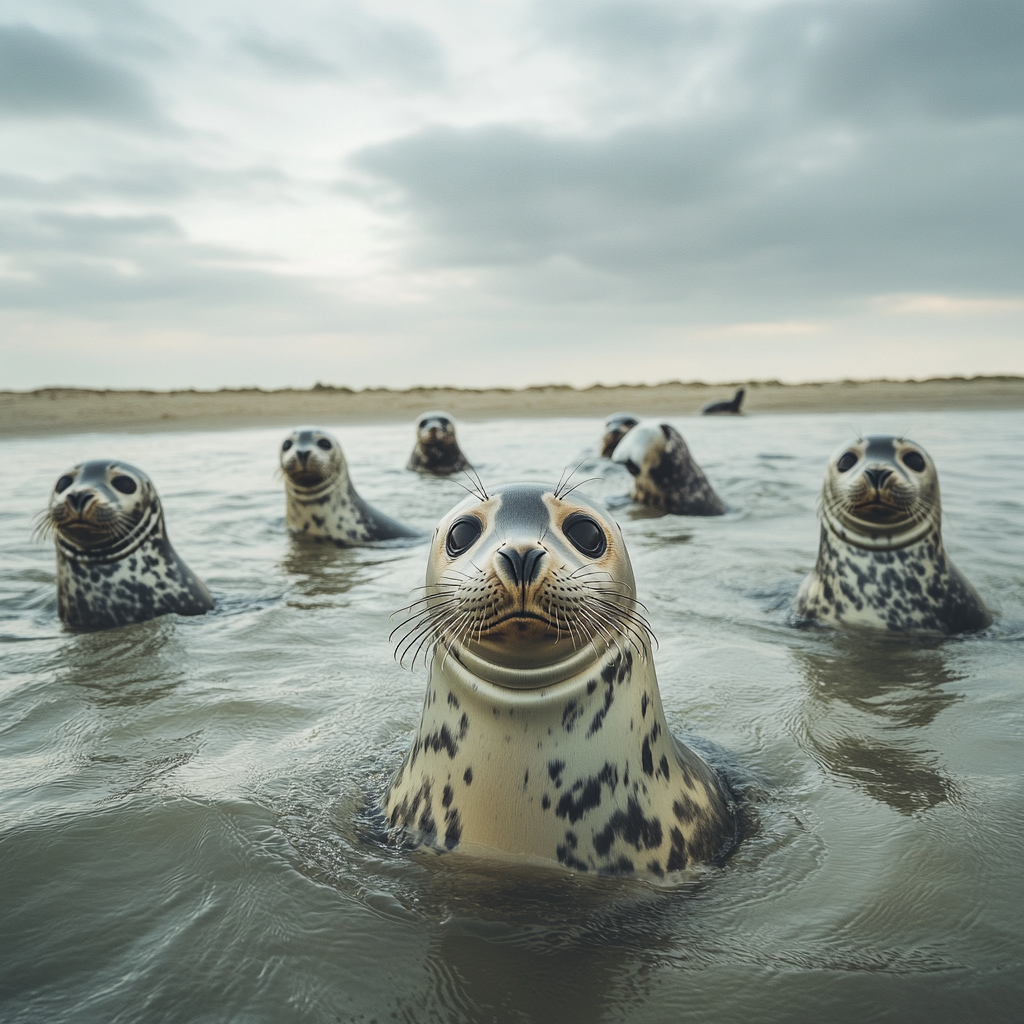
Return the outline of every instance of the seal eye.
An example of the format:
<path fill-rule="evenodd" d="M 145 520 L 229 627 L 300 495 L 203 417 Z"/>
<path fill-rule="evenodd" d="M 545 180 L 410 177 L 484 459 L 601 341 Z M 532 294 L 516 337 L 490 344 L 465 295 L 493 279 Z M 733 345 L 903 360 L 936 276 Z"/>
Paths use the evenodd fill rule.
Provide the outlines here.
<path fill-rule="evenodd" d="M 563 532 L 577 550 L 589 557 L 596 558 L 604 554 L 607 548 L 607 541 L 603 531 L 595 520 L 588 516 L 581 514 L 575 514 L 568 517 L 562 527 Z"/>
<path fill-rule="evenodd" d="M 66 474 L 61 476 L 57 482 L 55 488 L 55 492 L 59 493 L 63 491 L 68 487 L 69 487 L 73 480 L 72 476 Z"/>
<path fill-rule="evenodd" d="M 482 532 L 482 525 L 476 517 L 466 516 L 457 520 L 450 528 L 446 540 L 446 552 L 449 557 L 453 558 L 465 552 L 478 539 Z"/>
<path fill-rule="evenodd" d="M 904 464 L 913 471 L 919 473 L 923 472 L 926 467 L 925 460 L 919 452 L 911 450 L 903 453 L 901 457 Z"/>
<path fill-rule="evenodd" d="M 119 475 L 114 477 L 111 481 L 112 486 L 121 493 L 128 495 L 135 493 L 137 489 L 137 483 L 131 478 L 124 475 Z"/>
<path fill-rule="evenodd" d="M 635 477 L 640 474 L 640 467 L 631 459 L 626 459 L 623 464 L 630 474 Z"/>
<path fill-rule="evenodd" d="M 293 443 L 292 439 L 288 439 L 284 441 L 282 447 L 282 451 L 286 452 L 292 447 Z"/>
<path fill-rule="evenodd" d="M 840 473 L 846 472 L 856 464 L 859 458 L 855 452 L 851 451 L 846 451 L 840 458 L 837 463 L 837 468 Z"/>
<path fill-rule="evenodd" d="M 332 446 L 331 441 L 325 438 L 321 438 L 317 440 L 317 446 L 323 450 L 330 450 Z"/>

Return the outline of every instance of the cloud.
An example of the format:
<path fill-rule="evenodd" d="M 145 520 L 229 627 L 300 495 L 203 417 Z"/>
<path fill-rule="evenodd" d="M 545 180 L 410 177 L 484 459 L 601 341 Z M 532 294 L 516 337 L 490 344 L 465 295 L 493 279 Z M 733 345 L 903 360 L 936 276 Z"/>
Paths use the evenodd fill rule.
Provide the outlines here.
<path fill-rule="evenodd" d="M 25 174 L 0 173 L 0 193 L 6 202 L 23 200 L 56 205 L 114 198 L 128 202 L 137 201 L 145 202 L 179 200 L 193 197 L 256 198 L 283 190 L 290 182 L 288 176 L 277 168 L 255 166 L 230 169 L 211 168 L 182 161 L 166 160 L 115 167 L 101 172 L 64 175 L 47 179 Z"/>
<path fill-rule="evenodd" d="M 946 317 L 953 316 L 994 314 L 1024 311 L 1024 299 L 966 298 L 937 294 L 877 296 L 873 301 L 874 306 L 887 312 L 897 314 L 922 314 Z"/>
<path fill-rule="evenodd" d="M 259 264 L 254 254 L 191 241 L 177 220 L 167 215 L 104 215 L 44 211 L 0 216 L 0 244 L 7 253 L 5 286 L 0 294 L 0 307 L 10 310 L 35 310 L 101 317 L 114 313 L 122 322 L 133 319 L 133 310 L 161 308 L 162 322 L 192 326 L 211 312 L 256 304 L 263 307 L 248 320 L 249 325 L 267 316 L 267 307 L 307 303 L 313 292 L 308 283 L 278 274 Z"/>
<path fill-rule="evenodd" d="M 434 36 L 415 23 L 380 19 L 352 5 L 336 6 L 308 40 L 295 36 L 294 31 L 274 31 L 269 28 L 249 28 L 238 37 L 236 46 L 268 73 L 293 79 L 332 80 L 382 79 L 408 87 L 437 88 L 445 79 L 445 55 Z"/>
<path fill-rule="evenodd" d="M 117 123 L 135 128 L 156 129 L 167 125 L 146 82 L 118 65 L 95 57 L 78 45 L 25 24 L 0 25 L 0 117 L 35 118 L 86 118 Z"/>
<path fill-rule="evenodd" d="M 967 6 L 952 0 L 817 0 L 743 8 L 725 4 L 569 3 L 536 7 L 536 23 L 548 41 L 592 62 L 579 91 L 590 98 L 589 124 L 572 132 L 519 124 L 427 127 L 356 152 L 348 166 L 377 185 L 376 205 L 406 224 L 410 267 L 481 267 L 524 296 L 550 295 L 550 265 L 603 277 L 602 292 L 624 298 L 740 305 L 757 320 L 774 317 L 795 300 L 813 307 L 875 293 L 1018 288 L 1024 266 L 1024 62 L 1024 5 L 985 0 Z M 613 94 L 611 113 L 601 104 Z"/>

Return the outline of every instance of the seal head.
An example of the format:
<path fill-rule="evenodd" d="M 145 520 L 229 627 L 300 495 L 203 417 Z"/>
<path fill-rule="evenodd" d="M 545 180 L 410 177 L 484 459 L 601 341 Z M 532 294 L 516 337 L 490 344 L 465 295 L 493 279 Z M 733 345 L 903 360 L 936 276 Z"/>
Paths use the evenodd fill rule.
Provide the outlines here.
<path fill-rule="evenodd" d="M 645 421 L 632 428 L 613 451 L 612 460 L 625 466 L 634 479 L 632 496 L 633 500 L 671 514 L 693 516 L 712 516 L 725 514 L 726 508 L 691 455 L 685 441 L 676 429 L 666 422 Z"/>
<path fill-rule="evenodd" d="M 821 538 L 815 571 L 803 582 L 796 600 L 797 615 L 838 625 L 856 625 L 906 632 L 950 634 L 981 629 L 991 624 L 991 616 L 980 597 L 945 554 L 941 534 L 941 503 L 938 477 L 934 462 L 922 446 L 908 439 L 889 436 L 860 438 L 836 450 L 828 462 L 821 502 Z"/>
<path fill-rule="evenodd" d="M 471 465 L 458 445 L 454 423 L 445 412 L 429 412 L 422 415 L 416 423 L 417 440 L 406 467 L 409 470 L 426 474 L 446 476 L 469 469 Z"/>
<path fill-rule="evenodd" d="M 338 440 L 328 432 L 312 427 L 294 429 L 283 442 L 280 449 L 280 467 L 285 480 L 286 502 L 286 523 L 289 530 L 295 536 L 345 547 L 401 538 L 422 538 L 423 534 L 384 515 L 360 497 L 350 480 L 346 461 Z"/>
<path fill-rule="evenodd" d="M 119 460 L 99 459 L 79 463 L 60 475 L 40 523 L 40 533 L 54 537 L 57 554 L 58 611 L 61 620 L 69 629 L 98 630 L 143 621 L 172 612 L 184 615 L 202 615 L 214 606 L 208 590 L 173 549 L 166 533 L 161 503 L 151 479 L 138 468 Z"/>
<path fill-rule="evenodd" d="M 601 457 L 610 458 L 616 447 L 621 440 L 639 421 L 637 417 L 628 413 L 620 412 L 612 415 L 607 418 L 604 425 L 604 432 L 601 443 L 600 451 Z"/>
<path fill-rule="evenodd" d="M 424 594 L 399 632 L 398 656 L 425 654 L 431 673 L 416 738 L 384 801 L 390 826 L 430 846 L 490 856 L 511 856 L 586 872 L 637 875 L 657 882 L 691 864 L 716 861 L 735 844 L 736 822 L 729 791 L 700 757 L 668 734 L 651 653 L 649 628 L 636 598 L 633 573 L 618 525 L 584 497 L 540 484 L 514 484 L 463 501 L 441 521 L 431 545 Z"/>

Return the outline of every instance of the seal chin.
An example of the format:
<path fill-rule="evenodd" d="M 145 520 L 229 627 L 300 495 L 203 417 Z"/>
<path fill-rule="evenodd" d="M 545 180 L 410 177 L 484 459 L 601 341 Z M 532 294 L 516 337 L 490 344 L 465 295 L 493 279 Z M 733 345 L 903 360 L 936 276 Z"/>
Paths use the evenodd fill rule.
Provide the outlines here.
<path fill-rule="evenodd" d="M 450 650 L 453 657 L 474 677 L 501 688 L 513 690 L 538 690 L 554 686 L 577 676 L 599 660 L 606 647 L 601 641 L 589 643 L 577 650 L 570 646 L 566 652 L 564 640 L 556 653 L 550 644 L 538 646 L 536 664 L 522 651 L 505 651 L 505 657 L 476 643 L 453 644 Z"/>
<path fill-rule="evenodd" d="M 56 528 L 59 536 L 74 545 L 83 548 L 95 547 L 105 544 L 114 539 L 114 535 L 110 528 L 94 524 L 84 520 L 59 524 Z"/>

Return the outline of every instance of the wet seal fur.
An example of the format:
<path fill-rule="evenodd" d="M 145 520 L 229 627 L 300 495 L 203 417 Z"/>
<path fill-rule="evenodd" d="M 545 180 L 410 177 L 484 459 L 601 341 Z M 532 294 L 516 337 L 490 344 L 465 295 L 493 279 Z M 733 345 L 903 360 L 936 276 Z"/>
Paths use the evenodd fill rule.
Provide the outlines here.
<path fill-rule="evenodd" d="M 391 519 L 363 500 L 352 485 L 341 446 L 333 435 L 317 428 L 308 427 L 294 429 L 281 445 L 280 464 L 285 483 L 287 528 L 295 536 L 334 544 L 339 547 L 357 546 L 372 542 L 404 538 L 425 538 L 421 532 Z"/>
<path fill-rule="evenodd" d="M 705 404 L 700 411 L 702 415 L 709 415 L 728 414 L 741 415 L 741 408 L 745 394 L 745 389 L 741 387 L 737 389 L 732 400 L 712 402 Z"/>
<path fill-rule="evenodd" d="M 41 517 L 40 534 L 53 536 L 56 545 L 58 613 L 66 627 L 77 630 L 100 630 L 145 621 L 165 614 L 202 615 L 215 605 L 207 589 L 177 554 L 167 536 L 161 502 L 150 477 L 132 465 L 115 460 L 97 459 L 77 464 L 59 477 L 48 508 Z"/>
<path fill-rule="evenodd" d="M 982 599 L 945 554 L 941 533 L 941 501 L 935 464 L 920 445 L 903 438 L 876 436 L 860 439 L 837 450 L 829 461 L 822 494 L 820 547 L 815 569 L 802 583 L 795 602 L 796 615 L 835 626 L 855 626 L 899 632 L 948 635 L 985 629 L 993 620 Z"/>
<path fill-rule="evenodd" d="M 686 866 L 721 861 L 737 842 L 737 812 L 727 787 L 703 759 L 670 735 L 662 706 L 646 621 L 636 600 L 633 574 L 619 527 L 586 499 L 540 484 L 514 484 L 464 500 L 441 521 L 432 541 L 426 576 L 426 595 L 412 606 L 413 615 L 400 629 L 399 655 L 428 651 L 430 673 L 420 722 L 412 746 L 386 794 L 384 809 L 391 828 L 429 846 L 487 856 L 508 856 L 588 873 L 637 876 L 654 882 L 673 881 Z"/>
<path fill-rule="evenodd" d="M 634 501 L 677 515 L 696 516 L 713 516 L 725 514 L 726 507 L 707 480 L 702 470 L 693 459 L 683 438 L 675 428 L 665 422 L 645 421 L 632 428 L 617 445 L 611 460 L 624 465 L 634 478 L 632 497 Z"/>
<path fill-rule="evenodd" d="M 600 455 L 605 458 L 610 458 L 621 439 L 635 426 L 640 422 L 638 417 L 628 413 L 620 412 L 610 416 L 605 420 L 604 431 L 600 447 Z"/>
<path fill-rule="evenodd" d="M 445 476 L 470 469 L 471 465 L 459 447 L 454 424 L 450 417 L 444 412 L 427 412 L 420 417 L 416 425 L 417 440 L 406 467 L 409 471 Z"/>

